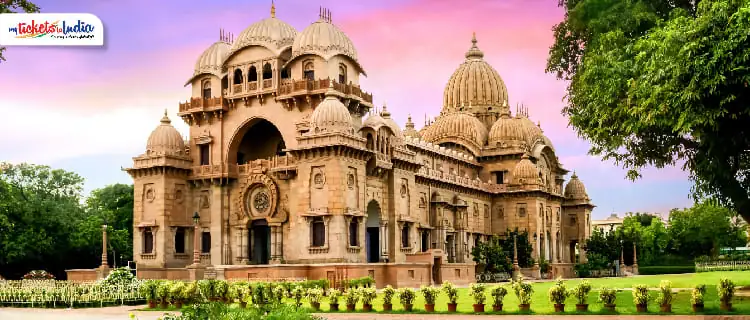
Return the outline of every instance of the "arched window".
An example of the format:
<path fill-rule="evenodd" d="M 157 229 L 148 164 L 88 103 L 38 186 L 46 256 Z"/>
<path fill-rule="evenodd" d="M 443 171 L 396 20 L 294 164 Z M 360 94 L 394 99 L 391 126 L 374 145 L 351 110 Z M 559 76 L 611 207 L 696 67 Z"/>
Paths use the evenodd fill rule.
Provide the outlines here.
<path fill-rule="evenodd" d="M 149 227 L 148 227 L 144 229 L 143 234 L 143 248 L 142 252 L 145 254 L 149 254 L 153 253 L 154 242 L 153 244 L 154 238 L 153 233 L 151 228 Z"/>
<path fill-rule="evenodd" d="M 314 66 L 313 61 L 306 61 L 303 66 L 303 78 L 307 79 L 308 80 L 315 80 L 314 71 Z"/>
<path fill-rule="evenodd" d="M 201 252 L 204 253 L 210 253 L 211 249 L 211 236 L 210 232 L 203 232 L 201 238 Z"/>
<path fill-rule="evenodd" d="M 221 80 L 221 87 L 223 93 L 224 91 L 224 90 L 228 88 L 228 77 L 225 75 Z"/>
<path fill-rule="evenodd" d="M 272 67 L 270 63 L 266 63 L 263 67 L 263 71 L 262 78 L 264 80 L 273 78 L 272 77 Z"/>
<path fill-rule="evenodd" d="M 233 84 L 237 85 L 238 84 L 242 84 L 243 79 L 243 75 L 241 70 L 239 69 L 235 69 L 234 73 L 234 77 Z"/>
<path fill-rule="evenodd" d="M 349 224 L 349 245 L 352 246 L 359 246 L 359 242 L 358 241 L 359 237 L 358 233 L 359 227 L 359 223 L 358 219 L 355 217 L 353 218 L 352 218 Z"/>
<path fill-rule="evenodd" d="M 210 80 L 206 80 L 208 81 L 204 81 L 202 87 L 202 95 L 203 99 L 208 99 L 212 97 L 211 94 L 211 85 Z"/>
<path fill-rule="evenodd" d="M 409 248 L 410 246 L 410 241 L 409 236 L 410 232 L 409 223 L 404 223 L 401 232 L 402 248 Z"/>
<path fill-rule="evenodd" d="M 339 71 L 338 82 L 344 84 L 347 82 L 347 69 L 345 65 L 344 64 L 340 64 L 339 67 Z"/>
<path fill-rule="evenodd" d="M 312 247 L 321 247 L 325 246 L 325 224 L 322 217 L 314 217 L 311 223 L 312 243 Z"/>
<path fill-rule="evenodd" d="M 367 149 L 372 150 L 374 149 L 374 142 L 373 137 L 371 133 L 368 133 L 366 139 L 366 145 Z"/>
<path fill-rule="evenodd" d="M 257 81 L 257 70 L 255 66 L 251 66 L 248 73 L 248 82 L 253 82 Z"/>
<path fill-rule="evenodd" d="M 287 68 L 283 68 L 280 73 L 281 80 L 282 79 L 288 79 L 289 77 L 289 73 Z"/>
<path fill-rule="evenodd" d="M 175 233 L 174 246 L 175 244 L 175 253 L 176 253 L 180 254 L 185 253 L 185 229 L 181 227 L 178 227 Z"/>

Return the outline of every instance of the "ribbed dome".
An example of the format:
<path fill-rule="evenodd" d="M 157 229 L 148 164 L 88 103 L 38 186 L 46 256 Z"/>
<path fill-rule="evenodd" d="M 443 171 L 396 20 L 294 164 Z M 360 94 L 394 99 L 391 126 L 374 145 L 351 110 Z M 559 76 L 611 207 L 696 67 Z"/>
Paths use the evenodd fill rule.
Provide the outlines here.
<path fill-rule="evenodd" d="M 251 25 L 241 32 L 232 45 L 228 55 L 230 55 L 246 47 L 254 45 L 263 46 L 279 53 L 286 47 L 291 46 L 298 33 L 296 29 L 290 25 L 275 17 L 275 8 L 272 4 L 271 13 L 271 17 L 259 21 Z"/>
<path fill-rule="evenodd" d="M 223 41 L 218 41 L 212 45 L 202 53 L 195 64 L 195 67 L 193 76 L 206 73 L 213 74 L 219 76 L 221 72 L 221 67 L 229 49 L 229 44 Z"/>
<path fill-rule="evenodd" d="M 498 111 L 507 105 L 508 95 L 506 86 L 499 74 L 493 67 L 483 60 L 483 54 L 476 45 L 476 37 L 472 37 L 472 48 L 466 54 L 466 59 L 453 74 L 447 84 L 444 93 L 444 103 L 443 112 L 458 111 L 485 112 L 492 108 Z"/>
<path fill-rule="evenodd" d="M 522 126 L 522 128 L 525 134 L 527 143 L 531 144 L 536 137 L 543 135 L 541 128 L 536 124 L 533 123 L 528 117 L 524 115 L 520 115 L 518 118 Z"/>
<path fill-rule="evenodd" d="M 518 118 L 511 118 L 506 113 L 493 124 L 489 132 L 488 142 L 491 147 L 495 147 L 498 143 L 516 141 L 525 142 L 527 139 L 522 124 Z"/>
<path fill-rule="evenodd" d="M 369 127 L 375 129 L 376 129 L 382 126 L 387 126 L 386 122 L 385 121 L 380 115 L 376 114 L 370 114 L 365 120 L 363 123 L 362 127 Z"/>
<path fill-rule="evenodd" d="M 461 144 L 470 149 L 476 156 L 487 140 L 487 132 L 486 128 L 482 122 L 471 114 L 461 112 L 457 112 L 439 116 L 433 124 L 426 128 L 422 134 L 423 139 L 428 142 L 439 144 L 445 142 L 452 142 Z"/>
<path fill-rule="evenodd" d="M 565 188 L 564 196 L 569 199 L 580 200 L 587 200 L 588 196 L 584 185 L 578 177 L 575 172 L 574 172 Z"/>
<path fill-rule="evenodd" d="M 405 136 L 415 138 L 420 138 L 420 136 L 419 132 L 415 130 L 415 128 L 414 124 L 410 115 L 409 115 L 407 119 L 407 121 L 405 125 L 405 128 L 402 133 Z"/>
<path fill-rule="evenodd" d="M 292 59 L 303 54 L 313 54 L 318 55 L 327 60 L 331 57 L 341 54 L 347 56 L 357 62 L 357 52 L 352 42 L 341 30 L 326 19 L 321 18 L 302 31 L 294 40 L 292 47 Z"/>
<path fill-rule="evenodd" d="M 169 119 L 166 110 L 159 126 L 154 129 L 147 140 L 146 153 L 148 155 L 160 155 L 185 156 L 185 144 L 183 139 L 179 132 L 171 125 L 171 120 Z"/>
<path fill-rule="evenodd" d="M 310 118 L 311 133 L 334 132 L 344 132 L 349 133 L 353 132 L 353 125 L 351 116 L 347 107 L 338 99 L 339 93 L 333 89 L 332 82 L 328 82 L 331 84 L 325 95 L 326 97 L 314 110 Z"/>
<path fill-rule="evenodd" d="M 538 184 L 539 177 L 539 173 L 538 169 L 529 159 L 528 155 L 524 154 L 521 160 L 516 165 L 513 171 L 513 180 L 515 184 Z"/>

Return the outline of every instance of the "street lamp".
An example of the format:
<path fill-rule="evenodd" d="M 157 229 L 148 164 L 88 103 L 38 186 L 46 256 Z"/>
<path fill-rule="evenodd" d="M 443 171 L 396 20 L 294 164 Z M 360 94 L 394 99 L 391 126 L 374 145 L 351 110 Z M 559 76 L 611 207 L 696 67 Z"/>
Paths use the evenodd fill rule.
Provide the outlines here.
<path fill-rule="evenodd" d="M 194 255 L 193 260 L 193 265 L 198 265 L 200 262 L 200 252 L 199 247 L 200 245 L 198 236 L 199 234 L 200 217 L 198 212 L 196 211 L 192 217 L 194 225 L 194 245 L 193 243 L 194 248 L 193 255 Z"/>
<path fill-rule="evenodd" d="M 108 267 L 107 246 L 107 232 L 106 234 L 107 226 L 107 221 L 106 216 L 103 216 L 102 233 L 102 247 L 101 266 L 102 268 L 106 268 Z"/>

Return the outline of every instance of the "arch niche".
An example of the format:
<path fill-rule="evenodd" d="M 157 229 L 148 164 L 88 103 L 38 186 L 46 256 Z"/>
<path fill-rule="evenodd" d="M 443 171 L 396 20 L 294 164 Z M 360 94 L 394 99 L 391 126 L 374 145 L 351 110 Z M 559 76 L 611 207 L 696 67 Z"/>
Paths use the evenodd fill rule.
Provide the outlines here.
<path fill-rule="evenodd" d="M 277 155 L 281 156 L 285 155 L 286 143 L 281 133 L 278 129 L 271 121 L 260 117 L 256 117 L 248 120 L 240 126 L 233 136 L 228 149 L 227 162 L 233 164 L 245 164 L 251 161 L 259 159 L 265 159 Z"/>
<path fill-rule="evenodd" d="M 381 242 L 380 235 L 381 237 L 380 226 L 380 219 L 381 208 L 379 204 L 376 200 L 371 200 L 367 206 L 367 216 L 365 224 L 366 228 L 365 241 L 366 255 L 368 263 L 375 263 L 380 261 Z"/>

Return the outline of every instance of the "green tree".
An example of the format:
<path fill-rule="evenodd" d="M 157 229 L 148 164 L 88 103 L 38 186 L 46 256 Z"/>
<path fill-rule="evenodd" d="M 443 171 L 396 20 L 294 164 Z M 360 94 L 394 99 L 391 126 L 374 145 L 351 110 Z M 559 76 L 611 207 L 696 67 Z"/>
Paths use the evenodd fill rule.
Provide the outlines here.
<path fill-rule="evenodd" d="M 683 210 L 674 209 L 670 212 L 669 223 L 669 233 L 672 240 L 672 249 L 677 255 L 696 257 L 704 255 L 716 257 L 721 247 L 731 247 L 744 246 L 747 240 L 742 224 L 735 219 L 736 213 L 727 208 L 705 202 Z"/>
<path fill-rule="evenodd" d="M 39 12 L 39 7 L 33 3 L 29 1 L 25 0 L 6 0 L 4 1 L 0 1 L 0 14 L 5 13 L 15 13 L 22 12 L 31 13 L 35 13 Z M 0 62 L 5 61 L 3 54 L 6 49 L 5 47 L 0 46 Z"/>
<path fill-rule="evenodd" d="M 83 178 L 74 173 L 39 165 L 0 163 L 0 217 L 0 273 L 9 278 L 18 278 L 26 272 L 35 269 L 45 269 L 59 277 L 64 276 L 64 268 L 72 266 L 68 263 L 74 260 L 69 255 L 71 246 L 68 236 L 75 231 L 77 222 L 85 215 L 80 205 Z"/>
<path fill-rule="evenodd" d="M 578 134 L 591 142 L 590 153 L 612 160 L 628 169 L 628 178 L 637 179 L 642 168 L 649 166 L 660 168 L 681 163 L 695 183 L 693 194 L 698 198 L 713 196 L 739 213 L 746 221 L 750 221 L 750 110 L 747 106 L 750 92 L 747 88 L 750 77 L 750 0 L 564 0 L 559 3 L 566 9 L 565 19 L 555 27 L 555 42 L 550 49 L 547 71 L 569 81 L 567 92 L 567 106 L 562 110 Z"/>

